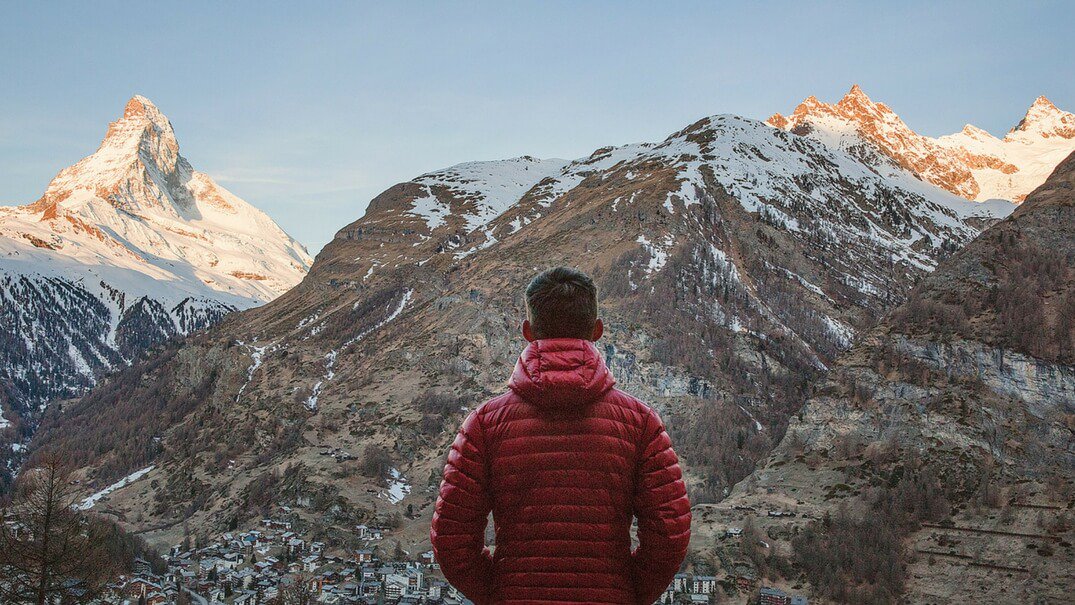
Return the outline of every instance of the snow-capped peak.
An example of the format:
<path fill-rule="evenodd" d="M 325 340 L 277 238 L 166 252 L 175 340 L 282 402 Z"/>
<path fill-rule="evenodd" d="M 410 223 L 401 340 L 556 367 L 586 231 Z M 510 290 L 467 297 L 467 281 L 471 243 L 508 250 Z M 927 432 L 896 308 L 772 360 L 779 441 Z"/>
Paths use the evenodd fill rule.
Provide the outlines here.
<path fill-rule="evenodd" d="M 838 106 L 842 106 L 850 108 L 868 107 L 869 108 L 875 107 L 876 105 L 858 84 L 853 84 L 851 88 L 837 104 Z"/>
<path fill-rule="evenodd" d="M 909 127 L 885 104 L 874 101 L 856 84 L 836 103 L 828 104 L 808 96 L 788 117 L 776 113 L 766 122 L 771 126 L 805 135 L 869 161 L 870 147 L 927 182 L 967 199 L 981 201 L 993 199 L 1020 201 L 1046 178 L 1059 161 L 1075 150 L 1075 116 L 1059 109 L 1043 96 L 1036 100 L 1020 123 L 1002 140 L 968 123 L 959 133 L 935 139 L 918 134 Z"/>
<path fill-rule="evenodd" d="M 1009 136 L 1024 133 L 1039 136 L 1043 138 L 1058 137 L 1066 139 L 1075 138 L 1075 114 L 1058 109 L 1046 96 L 1038 96 L 1030 107 L 1023 118 L 1016 126 L 1011 129 Z"/>
<path fill-rule="evenodd" d="M 170 121 L 146 97 L 134 96 L 127 102 L 122 117 L 111 123 L 104 138 L 96 151 L 76 164 L 61 171 L 50 184 L 45 193 L 32 207 L 38 211 L 43 211 L 71 196 L 72 192 L 79 190 L 92 191 L 119 208 L 129 212 L 155 210 L 178 216 L 192 209 L 193 199 L 179 191 L 184 180 L 188 180 L 193 170 L 179 154 L 179 145 Z"/>
<path fill-rule="evenodd" d="M 78 396 L 106 372 L 117 369 L 157 343 L 210 326 L 229 313 L 269 301 L 301 281 L 312 261 L 302 246 L 284 233 L 269 217 L 196 170 L 181 156 L 173 127 L 164 114 L 145 97 L 135 96 L 128 101 L 120 118 L 111 123 L 97 151 L 57 174 L 39 200 L 26 206 L 0 207 L 0 339 L 4 345 L 0 394 L 6 412 L 33 419 L 50 401 Z"/>
<path fill-rule="evenodd" d="M 987 131 L 971 124 L 965 124 L 960 133 L 962 135 L 966 137 L 976 139 L 982 141 L 997 141 L 996 137 Z"/>
<path fill-rule="evenodd" d="M 240 308 L 268 301 L 300 282 L 312 262 L 304 248 L 281 230 L 268 216 L 215 183 L 211 177 L 195 170 L 179 152 L 179 145 L 169 119 L 147 98 L 135 95 L 126 104 L 122 117 L 111 123 L 97 151 L 59 173 L 36 202 L 22 207 L 0 207 L 0 269 L 75 277 L 95 276 L 132 295 L 164 296 L 174 304 L 190 296 L 215 299 Z"/>
<path fill-rule="evenodd" d="M 153 164 L 162 171 L 170 172 L 175 170 L 178 159 L 178 144 L 171 123 L 150 100 L 137 94 L 126 103 L 123 117 L 111 124 L 98 152 L 111 148 L 127 151 L 137 150 L 139 159 L 145 162 Z"/>

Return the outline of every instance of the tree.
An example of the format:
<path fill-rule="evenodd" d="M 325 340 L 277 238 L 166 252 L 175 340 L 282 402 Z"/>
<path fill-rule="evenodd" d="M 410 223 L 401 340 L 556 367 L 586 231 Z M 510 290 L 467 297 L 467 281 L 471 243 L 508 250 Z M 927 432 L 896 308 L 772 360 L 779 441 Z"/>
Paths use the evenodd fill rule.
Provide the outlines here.
<path fill-rule="evenodd" d="M 280 588 L 277 600 L 275 605 L 311 605 L 315 600 L 315 595 L 312 586 L 312 579 L 307 573 L 297 573 L 290 578 L 290 582 L 286 583 L 282 582 Z"/>
<path fill-rule="evenodd" d="M 365 476 L 382 480 L 387 476 L 392 466 L 392 459 L 390 453 L 384 447 L 373 444 L 368 444 L 364 451 L 361 467 L 361 471 Z"/>
<path fill-rule="evenodd" d="M 181 583 L 177 583 L 176 605 L 192 605 L 192 600 L 185 587 Z"/>
<path fill-rule="evenodd" d="M 0 529 L 0 601 L 8 603 L 33 603 L 41 605 L 55 601 L 77 603 L 93 600 L 118 571 L 104 550 L 103 525 L 94 521 L 77 508 L 75 495 L 67 468 L 58 456 L 49 455 L 42 458 L 36 466 L 23 471 L 16 482 L 10 503 L 3 507 L 3 523 Z"/>

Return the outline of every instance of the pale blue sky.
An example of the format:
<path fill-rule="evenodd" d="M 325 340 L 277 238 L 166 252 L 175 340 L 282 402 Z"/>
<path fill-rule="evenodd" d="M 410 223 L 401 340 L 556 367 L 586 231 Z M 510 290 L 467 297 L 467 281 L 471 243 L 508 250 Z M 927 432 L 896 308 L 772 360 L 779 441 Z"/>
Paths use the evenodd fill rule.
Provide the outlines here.
<path fill-rule="evenodd" d="M 1062 108 L 1075 111 L 1075 47 L 1070 38 L 1075 2 L 912 2 L 886 8 L 879 3 L 551 3 L 383 3 L 151 2 L 123 3 L 2 2 L 0 15 L 0 203 L 34 201 L 58 170 L 92 152 L 131 94 L 146 94 L 172 119 L 185 156 L 197 167 L 264 210 L 315 253 L 340 227 L 360 216 L 370 198 L 397 182 L 461 161 L 529 156 L 576 158 L 608 144 L 658 140 L 707 114 L 732 113 L 762 119 L 776 111 L 788 112 L 807 94 L 833 102 L 857 81 L 869 95 L 892 106 L 911 127 L 931 136 L 955 131 L 968 121 L 999 135 L 1015 124 L 1036 96 L 1043 93 Z"/>

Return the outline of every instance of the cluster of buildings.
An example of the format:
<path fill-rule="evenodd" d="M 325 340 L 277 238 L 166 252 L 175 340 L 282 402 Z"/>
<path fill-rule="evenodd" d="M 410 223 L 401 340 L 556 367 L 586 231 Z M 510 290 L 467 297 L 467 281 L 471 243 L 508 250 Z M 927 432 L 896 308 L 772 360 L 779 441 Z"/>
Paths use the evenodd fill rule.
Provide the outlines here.
<path fill-rule="evenodd" d="M 441 577 L 431 551 L 420 554 L 414 561 L 381 561 L 372 548 L 349 551 L 345 555 L 329 554 L 323 543 L 307 540 L 292 529 L 290 522 L 265 519 L 258 530 L 222 534 L 213 544 L 195 549 L 173 548 L 166 558 L 167 571 L 155 575 L 147 562 L 139 562 L 132 576 L 118 581 L 104 602 L 155 605 L 172 604 L 184 599 L 195 605 L 267 605 L 299 602 L 339 604 L 462 605 L 469 602 Z M 383 539 L 384 529 L 360 525 L 355 528 L 356 535 L 370 543 Z"/>
<path fill-rule="evenodd" d="M 470 605 L 469 601 L 443 579 L 431 551 L 420 553 L 414 561 L 383 561 L 372 548 L 347 551 L 343 554 L 329 554 L 324 543 L 308 540 L 293 529 L 290 522 L 265 518 L 258 529 L 223 534 L 211 544 L 195 548 L 176 546 L 165 557 L 167 570 L 155 574 L 148 562 L 139 561 L 130 577 L 121 578 L 101 602 L 155 605 L 189 602 L 193 605 L 292 605 L 296 603 L 321 604 Z M 710 603 L 713 594 L 724 590 L 714 575 L 677 574 L 658 602 L 662 605 L 678 605 Z M 775 588 L 761 587 L 758 605 L 808 605 L 804 597 L 789 595 Z M 354 533 L 369 546 L 382 540 L 386 530 L 359 524 Z"/>
<path fill-rule="evenodd" d="M 762 587 L 759 594 L 758 605 L 808 605 L 807 597 L 799 595 L 790 595 L 784 591 L 777 588 L 769 587 Z"/>
<path fill-rule="evenodd" d="M 690 603 L 710 603 L 711 595 L 719 589 L 716 576 L 707 575 L 692 575 L 681 573 L 676 575 L 673 581 L 662 595 L 659 601 L 662 605 L 670 605 L 686 601 Z"/>
<path fill-rule="evenodd" d="M 676 575 L 672 583 L 662 595 L 658 603 L 664 605 L 704 604 L 711 602 L 713 593 L 725 590 L 718 581 L 717 577 L 710 575 L 693 575 L 681 573 Z M 757 605 L 808 605 L 807 597 L 796 595 L 790 595 L 780 589 L 762 586 L 758 595 Z M 755 584 L 751 583 L 746 585 L 737 579 L 736 588 L 742 594 L 750 595 Z"/>

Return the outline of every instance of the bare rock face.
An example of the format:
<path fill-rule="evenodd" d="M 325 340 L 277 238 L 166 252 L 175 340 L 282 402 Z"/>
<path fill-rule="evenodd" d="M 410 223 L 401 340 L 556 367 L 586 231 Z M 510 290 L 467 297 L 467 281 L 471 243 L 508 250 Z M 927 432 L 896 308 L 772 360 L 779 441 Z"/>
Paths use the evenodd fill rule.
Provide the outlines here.
<path fill-rule="evenodd" d="M 0 207 L 0 377 L 0 406 L 7 429 L 1 439 L 4 453 L 21 446 L 32 433 L 44 406 L 53 401 L 80 396 L 104 374 L 124 366 L 149 348 L 216 323 L 227 313 L 269 301 L 300 281 L 312 262 L 301 245 L 286 235 L 266 215 L 224 189 L 182 157 L 171 123 L 147 98 L 136 96 L 127 103 L 123 116 L 111 124 L 97 152 L 59 172 L 39 200 L 26 206 Z"/>
<path fill-rule="evenodd" d="M 590 272 L 600 284 L 607 334 L 599 343 L 621 385 L 658 406 L 675 435 L 697 501 L 718 501 L 780 438 L 811 384 L 920 279 L 979 234 L 975 219 L 996 221 L 1004 208 L 972 203 L 930 186 L 891 162 L 880 168 L 820 142 L 735 116 L 716 116 L 699 121 L 659 142 L 604 148 L 574 161 L 518 159 L 457 165 L 394 186 L 372 200 L 365 216 L 338 231 L 302 283 L 269 304 L 226 317 L 219 325 L 117 375 L 44 421 L 34 452 L 63 451 L 80 463 L 87 491 L 99 489 L 134 471 L 150 470 L 96 505 L 161 543 L 178 542 L 183 525 L 207 533 L 250 522 L 260 512 L 288 505 L 298 524 L 320 529 L 333 545 L 349 544 L 349 526 L 362 522 L 401 527 L 392 537 L 409 550 L 423 548 L 443 455 L 466 411 L 502 389 L 523 343 L 517 329 L 523 315 L 521 291 L 532 275 L 549 265 L 571 264 Z"/>
<path fill-rule="evenodd" d="M 1075 276 L 1075 157 L 1072 153 L 1009 218 L 990 228 L 918 284 L 903 304 L 841 357 L 788 427 L 786 435 L 767 460 L 724 501 L 697 515 L 714 545 L 744 573 L 754 573 L 783 556 L 789 567 L 781 574 L 790 581 L 801 569 L 816 591 L 833 599 L 869 593 L 879 597 L 878 585 L 905 592 L 904 600 L 921 603 L 982 599 L 1000 603 L 1064 600 L 1074 580 L 1071 509 L 1075 504 Z M 894 581 L 871 584 L 864 573 L 872 562 L 843 567 L 837 560 L 855 548 L 848 543 L 876 539 L 869 557 L 886 552 L 898 568 Z M 759 531 L 775 537 L 771 558 L 719 539 L 721 527 L 741 525 L 749 515 L 757 515 Z M 830 582 L 823 581 L 810 556 L 819 544 L 828 544 Z M 770 509 L 795 516 L 765 517 Z M 996 574 L 1007 574 L 1005 583 L 997 584 Z"/>
<path fill-rule="evenodd" d="M 1022 120 L 1002 139 L 997 139 L 984 130 L 968 124 L 961 132 L 935 139 L 915 133 L 886 104 L 873 101 L 856 85 L 836 104 L 822 103 L 812 96 L 803 101 L 788 117 L 776 113 L 766 122 L 774 127 L 813 137 L 866 157 L 870 151 L 861 149 L 863 139 L 881 156 L 916 174 L 921 179 L 966 199 L 983 201 L 997 199 L 1019 202 L 1032 190 L 1041 184 L 1061 160 L 1075 150 L 1075 115 L 1059 109 L 1043 96 L 1035 100 Z"/>

